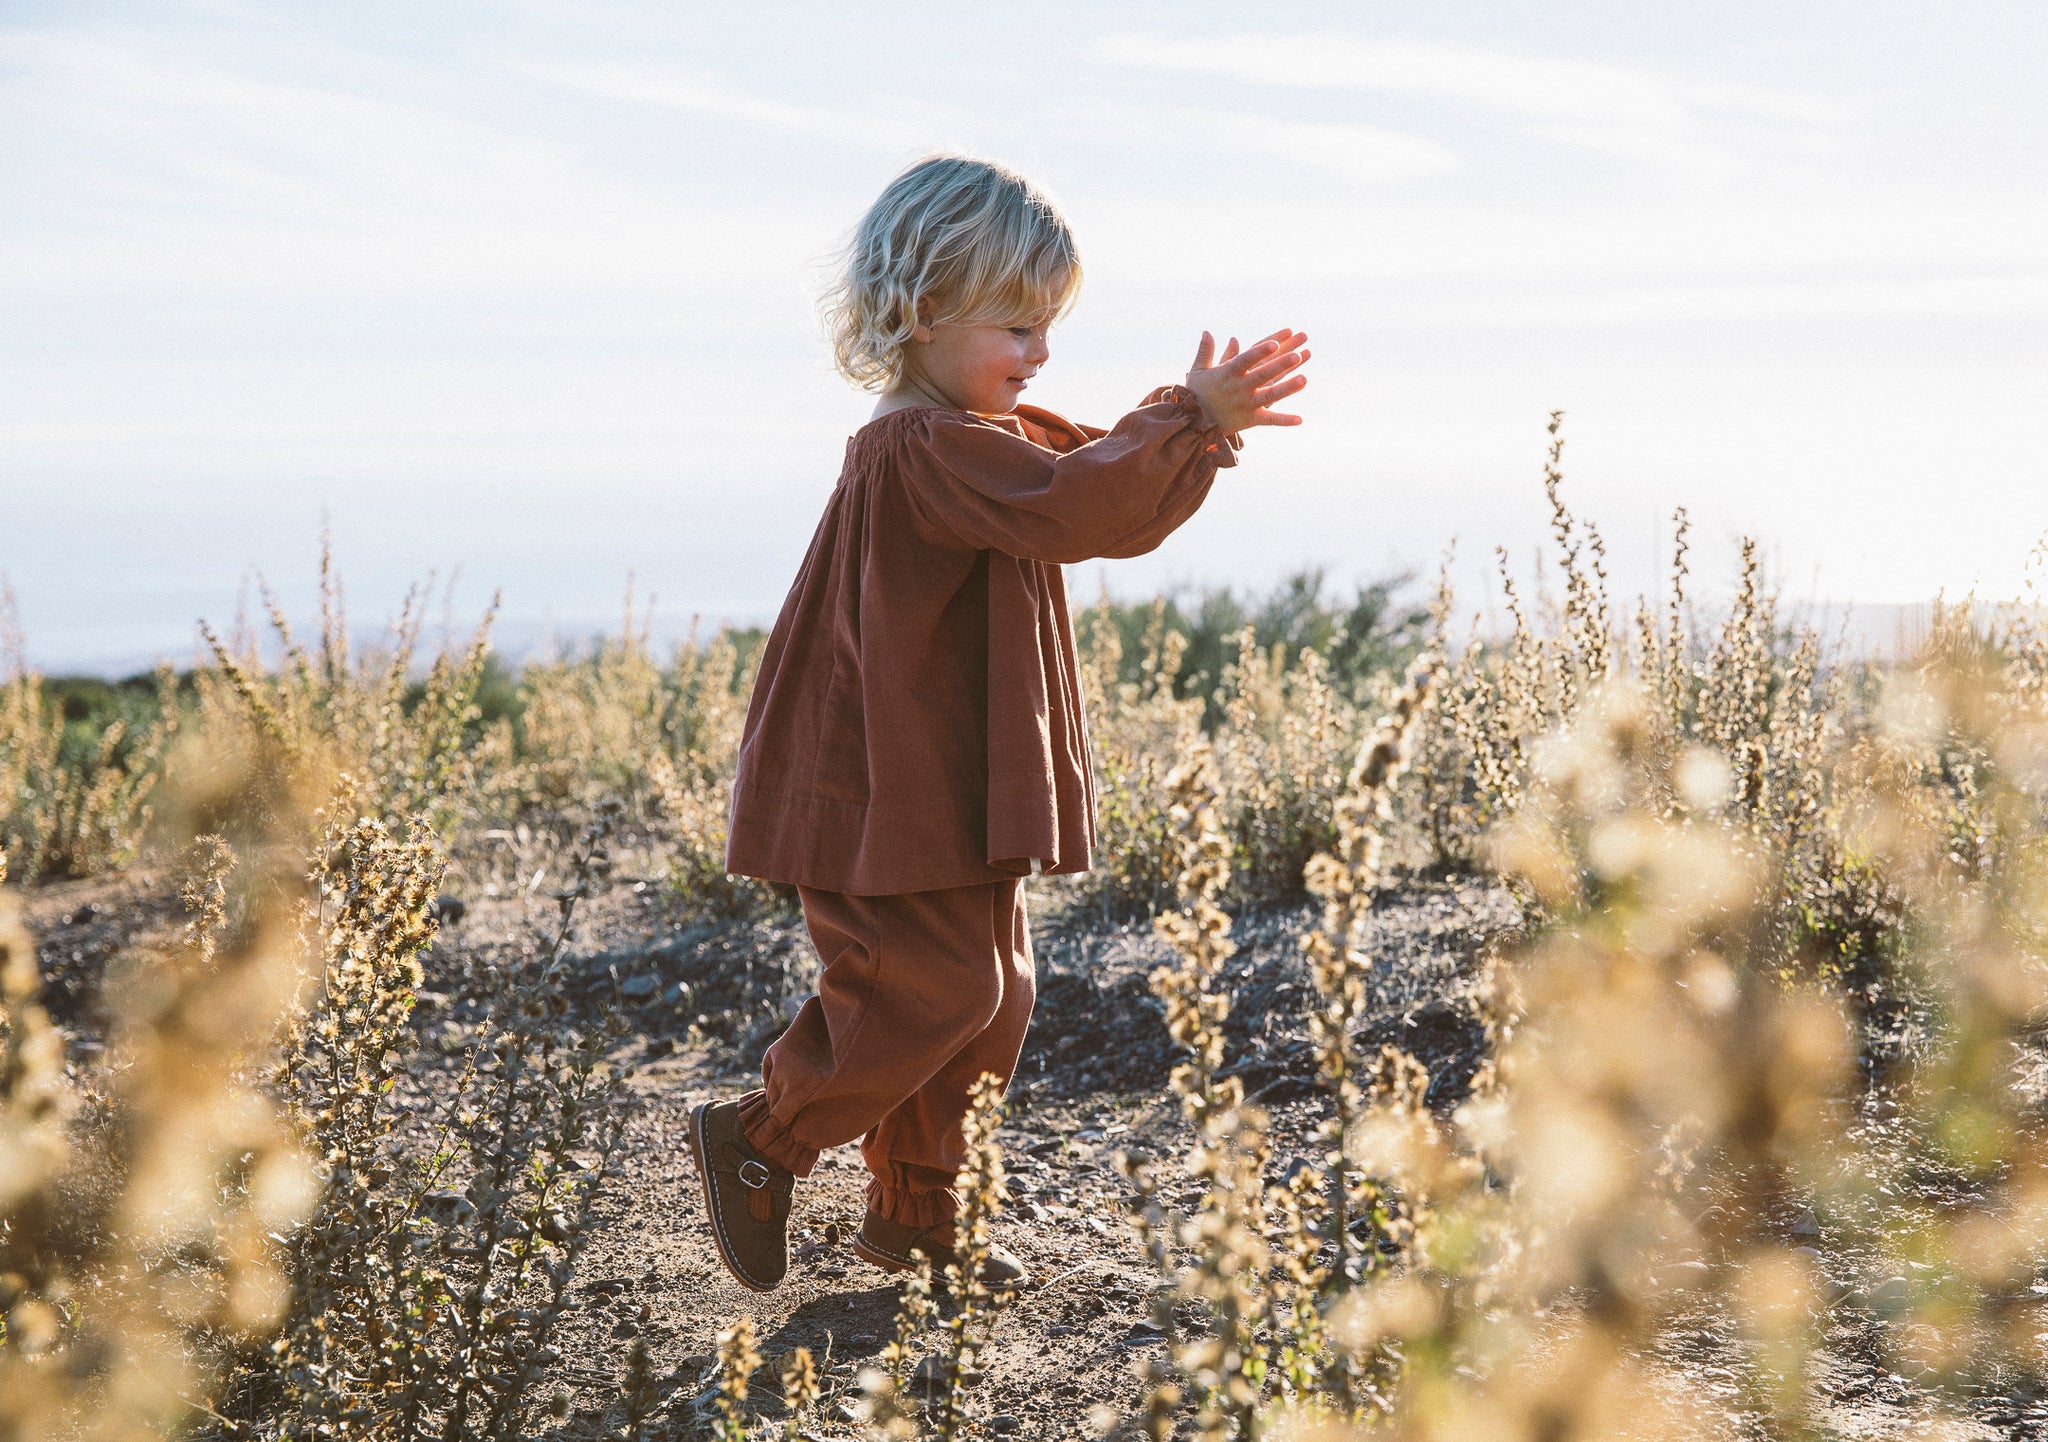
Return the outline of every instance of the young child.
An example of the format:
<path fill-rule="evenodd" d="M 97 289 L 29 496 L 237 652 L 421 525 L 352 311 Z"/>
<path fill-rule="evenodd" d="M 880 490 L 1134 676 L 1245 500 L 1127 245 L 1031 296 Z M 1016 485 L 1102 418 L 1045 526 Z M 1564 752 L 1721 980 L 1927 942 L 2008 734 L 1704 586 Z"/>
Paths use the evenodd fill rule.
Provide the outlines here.
<path fill-rule="evenodd" d="M 1160 388 L 1107 432 L 1017 402 L 1048 358 L 1047 327 L 1072 304 L 1082 270 L 1068 226 L 1046 197 L 1006 167 L 948 154 L 920 161 L 894 180 L 859 223 L 830 313 L 839 370 L 880 397 L 872 418 L 849 440 L 839 479 L 764 650 L 739 750 L 726 861 L 728 871 L 794 884 L 823 967 L 817 990 L 763 1058 L 763 1087 L 692 1112 L 689 1138 L 718 1252 L 742 1284 L 765 1292 L 785 1277 L 791 1193 L 824 1149 L 860 1137 L 871 1178 L 855 1251 L 888 1271 L 950 1264 L 968 1089 L 984 1071 L 1011 1078 L 1036 993 L 1022 876 L 1086 871 L 1094 841 L 1091 760 L 1061 564 L 1148 553 L 1198 509 L 1245 427 L 1300 423 L 1267 407 L 1304 386 L 1305 336 L 1285 329 L 1241 351 L 1204 333 L 1184 384 Z M 1022 1284 L 1022 1262 L 996 1247 L 984 1275 L 992 1287 Z"/>

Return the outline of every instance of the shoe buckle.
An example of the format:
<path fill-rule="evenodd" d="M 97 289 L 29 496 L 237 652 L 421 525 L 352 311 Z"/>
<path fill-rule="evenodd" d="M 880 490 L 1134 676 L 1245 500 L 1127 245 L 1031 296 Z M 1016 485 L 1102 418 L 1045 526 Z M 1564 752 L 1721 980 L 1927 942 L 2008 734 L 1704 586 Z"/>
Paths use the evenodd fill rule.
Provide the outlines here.
<path fill-rule="evenodd" d="M 743 1161 L 737 1170 L 737 1176 L 744 1186 L 756 1190 L 766 1187 L 772 1178 L 772 1174 L 767 1166 L 761 1161 L 749 1158 Z"/>

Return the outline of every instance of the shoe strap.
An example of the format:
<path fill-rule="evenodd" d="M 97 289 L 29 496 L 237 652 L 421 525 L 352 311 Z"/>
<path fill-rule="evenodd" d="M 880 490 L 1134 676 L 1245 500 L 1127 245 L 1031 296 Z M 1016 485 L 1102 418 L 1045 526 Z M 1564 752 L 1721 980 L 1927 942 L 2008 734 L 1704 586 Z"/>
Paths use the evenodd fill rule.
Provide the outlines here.
<path fill-rule="evenodd" d="M 731 1143 L 725 1143 L 717 1149 L 718 1168 L 733 1175 L 745 1189 L 748 1213 L 756 1222 L 773 1224 L 786 1218 L 790 1206 L 795 1178 L 793 1174 L 774 1167 L 756 1155 Z"/>

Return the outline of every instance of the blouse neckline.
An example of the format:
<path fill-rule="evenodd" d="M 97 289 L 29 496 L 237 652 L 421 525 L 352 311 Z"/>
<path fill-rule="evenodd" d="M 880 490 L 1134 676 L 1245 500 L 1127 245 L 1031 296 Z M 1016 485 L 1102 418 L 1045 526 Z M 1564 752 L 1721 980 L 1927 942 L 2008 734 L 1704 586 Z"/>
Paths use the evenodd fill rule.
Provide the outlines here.
<path fill-rule="evenodd" d="M 934 411 L 963 416 L 972 421 L 999 424 L 1004 421 L 1021 422 L 1023 418 L 1014 411 L 1000 416 L 992 416 L 965 410 L 961 408 L 934 404 L 917 404 L 898 408 L 862 423 L 853 434 L 854 438 L 899 416 Z"/>

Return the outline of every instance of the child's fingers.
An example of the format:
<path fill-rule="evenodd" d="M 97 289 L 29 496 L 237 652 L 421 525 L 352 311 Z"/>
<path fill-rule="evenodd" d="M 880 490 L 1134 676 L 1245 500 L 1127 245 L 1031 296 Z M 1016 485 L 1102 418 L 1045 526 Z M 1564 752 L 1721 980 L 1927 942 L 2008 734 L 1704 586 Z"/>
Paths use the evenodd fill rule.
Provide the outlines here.
<path fill-rule="evenodd" d="M 1299 348 L 1308 338 L 1305 333 L 1288 329 L 1283 329 L 1255 343 L 1251 350 L 1255 350 L 1261 346 L 1270 346 L 1273 351 L 1285 351 Z"/>
<path fill-rule="evenodd" d="M 1227 341 L 1223 350 L 1216 360 L 1218 364 L 1229 362 L 1239 354 L 1239 343 L 1236 337 L 1232 336 Z"/>
<path fill-rule="evenodd" d="M 1307 377 L 1298 374 L 1288 378 L 1255 387 L 1249 392 L 1255 404 L 1266 404 L 1275 399 L 1298 392 L 1307 385 Z"/>
<path fill-rule="evenodd" d="M 1310 352 L 1302 350 L 1272 357 L 1263 362 L 1254 365 L 1244 372 L 1245 376 L 1256 384 L 1263 384 L 1298 368 L 1310 358 Z"/>
<path fill-rule="evenodd" d="M 1245 374 L 1255 365 L 1276 353 L 1278 343 L 1269 338 L 1254 344 L 1235 357 L 1232 362 L 1232 369 L 1240 374 Z"/>
<path fill-rule="evenodd" d="M 1302 423 L 1302 417 L 1298 414 L 1279 412 L 1262 405 L 1253 412 L 1250 425 L 1298 425 Z"/>
<path fill-rule="evenodd" d="M 1205 330 L 1201 334 L 1192 369 L 1210 369 L 1214 353 L 1214 343 L 1212 334 Z"/>
<path fill-rule="evenodd" d="M 1307 338 L 1303 332 L 1284 331 L 1256 343 L 1236 358 L 1235 366 L 1242 373 L 1246 373 L 1253 366 L 1266 361 L 1271 357 L 1298 349 Z"/>

